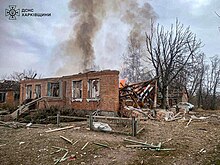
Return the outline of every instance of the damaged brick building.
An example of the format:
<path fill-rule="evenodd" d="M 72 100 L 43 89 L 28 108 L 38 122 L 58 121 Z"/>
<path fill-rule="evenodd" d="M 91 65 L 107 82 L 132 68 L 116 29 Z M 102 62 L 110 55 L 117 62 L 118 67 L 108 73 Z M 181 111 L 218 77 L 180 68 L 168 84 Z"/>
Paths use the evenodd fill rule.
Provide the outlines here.
<path fill-rule="evenodd" d="M 4 80 L 0 82 L 0 107 L 15 107 L 19 105 L 19 82 L 10 80 Z"/>
<path fill-rule="evenodd" d="M 38 101 L 36 105 L 38 109 L 44 108 L 47 106 L 57 106 L 61 108 L 68 108 L 76 110 L 80 110 L 93 111 L 98 109 L 109 112 L 117 112 L 119 108 L 119 90 L 118 86 L 119 82 L 119 72 L 114 70 L 103 70 L 105 71 L 80 73 L 75 75 L 59 77 L 52 78 L 36 79 L 25 80 L 21 81 L 20 86 L 20 105 L 27 99 L 31 99 L 29 100 L 40 98 L 47 98 Z"/>

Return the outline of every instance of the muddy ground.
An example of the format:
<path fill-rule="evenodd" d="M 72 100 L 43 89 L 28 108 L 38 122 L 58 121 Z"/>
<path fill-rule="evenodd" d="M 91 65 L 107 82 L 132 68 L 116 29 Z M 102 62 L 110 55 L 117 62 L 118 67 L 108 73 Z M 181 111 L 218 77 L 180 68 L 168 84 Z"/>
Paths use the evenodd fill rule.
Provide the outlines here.
<path fill-rule="evenodd" d="M 220 165 L 220 110 L 216 111 L 196 111 L 196 117 L 205 116 L 209 117 L 208 119 L 200 120 L 193 119 L 187 128 L 186 125 L 192 113 L 186 116 L 186 120 L 181 120 L 169 122 L 163 121 L 148 120 L 142 122 L 145 126 L 145 130 L 141 133 L 134 137 L 119 134 L 100 132 L 96 132 L 88 130 L 88 125 L 87 121 L 77 122 L 62 123 L 62 126 L 67 126 L 72 125 L 74 128 L 56 132 L 46 133 L 46 130 L 58 128 L 52 124 L 44 125 L 37 125 L 37 128 L 19 128 L 17 129 L 0 126 L 0 164 L 5 165 L 51 165 L 55 163 L 54 159 L 61 158 L 67 151 L 62 151 L 55 153 L 58 149 L 53 148 L 52 146 L 64 148 L 68 149 L 68 159 L 58 164 L 70 165 L 74 164 L 78 165 L 82 164 L 107 165 L 136 165 L 140 164 L 153 165 L 165 165 L 169 164 L 178 165 L 206 165 Z M 175 151 L 156 151 L 126 148 L 126 145 L 130 143 L 124 141 L 123 138 L 127 138 L 144 142 L 156 144 L 162 142 L 162 148 L 175 148 Z M 60 138 L 60 135 L 66 137 L 74 142 L 78 140 L 76 144 L 72 145 Z M 108 148 L 96 145 L 94 142 L 104 144 L 108 146 Z M 82 150 L 83 146 L 88 142 L 90 143 Z"/>

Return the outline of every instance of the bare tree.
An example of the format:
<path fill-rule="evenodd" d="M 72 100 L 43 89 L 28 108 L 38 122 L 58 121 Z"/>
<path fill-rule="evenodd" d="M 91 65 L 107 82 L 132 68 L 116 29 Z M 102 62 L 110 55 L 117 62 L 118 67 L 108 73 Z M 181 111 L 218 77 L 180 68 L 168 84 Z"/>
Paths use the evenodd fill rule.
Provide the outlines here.
<path fill-rule="evenodd" d="M 171 82 L 178 76 L 187 64 L 191 62 L 192 56 L 198 53 L 198 51 L 201 46 L 201 41 L 196 39 L 196 35 L 191 32 L 189 27 L 185 29 L 183 25 L 177 20 L 174 26 L 172 23 L 170 30 L 165 31 L 163 26 L 159 25 L 159 23 L 155 30 L 153 23 L 152 22 L 151 32 L 146 34 L 146 39 L 147 51 L 149 55 L 148 59 L 151 61 L 156 73 L 156 75 L 160 77 L 158 84 L 159 91 L 161 92 L 162 98 L 162 107 L 169 106 L 167 101 L 168 95 L 168 87 Z"/>
<path fill-rule="evenodd" d="M 8 79 L 16 81 L 20 81 L 26 79 L 35 79 L 37 75 L 37 72 L 31 69 L 27 70 L 23 70 L 23 72 L 14 72 L 8 76 L 5 77 L 5 79 Z M 42 76 L 40 75 L 37 77 L 39 78 Z"/>
<path fill-rule="evenodd" d="M 147 69 L 143 67 L 143 55 L 144 51 L 143 50 L 142 43 L 134 37 L 130 36 L 127 50 L 126 54 L 123 55 L 123 66 L 120 77 L 121 76 L 123 78 L 127 78 L 129 82 L 134 82 L 143 81 L 147 79 L 149 79 L 150 75 L 149 71 L 147 74 Z"/>
<path fill-rule="evenodd" d="M 206 66 L 204 65 L 206 65 L 204 59 L 205 57 L 204 53 L 201 57 L 201 61 L 199 65 L 201 65 L 197 68 L 199 68 L 198 70 L 199 74 L 198 72 L 199 76 L 197 77 L 199 77 L 198 84 L 198 88 L 196 96 L 197 94 L 197 104 L 198 108 L 201 108 L 202 100 L 203 99 L 202 92 L 204 79 L 205 71 Z"/>
<path fill-rule="evenodd" d="M 186 79 L 184 83 L 186 84 L 187 89 L 189 97 L 189 100 L 195 103 L 196 103 L 196 95 L 197 93 L 199 96 L 198 90 L 199 90 L 201 85 L 204 78 L 204 61 L 205 55 L 206 54 L 202 53 L 194 56 L 192 56 L 191 63 L 188 63 L 184 69 L 183 69 L 186 74 Z"/>
<path fill-rule="evenodd" d="M 216 55 L 210 58 L 210 60 L 211 64 L 206 66 L 205 73 L 205 77 L 203 87 L 203 98 L 202 102 L 204 110 L 205 109 L 216 109 L 217 107 L 216 108 L 217 91 L 219 90 L 220 86 L 220 59 L 218 55 Z"/>

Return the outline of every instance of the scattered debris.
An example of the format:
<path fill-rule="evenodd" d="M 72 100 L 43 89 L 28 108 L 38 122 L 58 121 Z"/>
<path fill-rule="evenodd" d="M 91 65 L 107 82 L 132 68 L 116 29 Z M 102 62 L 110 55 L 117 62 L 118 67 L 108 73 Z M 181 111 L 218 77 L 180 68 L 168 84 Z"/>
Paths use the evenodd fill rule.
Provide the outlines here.
<path fill-rule="evenodd" d="M 75 141 L 72 145 L 76 145 L 74 144 L 78 143 L 79 140 Z"/>
<path fill-rule="evenodd" d="M 137 131 L 137 135 L 138 134 L 144 130 L 145 128 L 145 126 L 143 127 L 139 130 Z"/>
<path fill-rule="evenodd" d="M 187 128 L 188 127 L 192 120 L 192 118 L 190 118 L 186 126 L 184 127 Z"/>
<path fill-rule="evenodd" d="M 76 127 L 72 129 L 76 130 L 79 130 L 81 128 L 79 127 Z"/>
<path fill-rule="evenodd" d="M 47 133 L 59 131 L 69 129 L 75 127 L 73 126 L 66 126 L 68 127 L 59 128 L 51 130 L 44 131 Z"/>
<path fill-rule="evenodd" d="M 191 118 L 193 119 L 204 120 L 209 118 L 210 117 L 206 117 L 200 116 L 202 117 L 197 117 L 194 115 L 192 115 Z"/>
<path fill-rule="evenodd" d="M 12 128 L 17 129 L 18 128 L 25 127 L 26 123 L 25 125 L 21 123 L 17 122 L 6 122 L 0 121 L 0 125 L 3 126 Z"/>
<path fill-rule="evenodd" d="M 172 121 L 178 120 L 183 118 L 181 117 L 177 117 L 175 118 L 174 118 L 167 120 L 167 122 Z"/>
<path fill-rule="evenodd" d="M 201 153 L 205 153 L 206 152 L 205 148 L 203 148 L 198 152 Z"/>
<path fill-rule="evenodd" d="M 29 123 L 25 126 L 28 127 L 29 127 L 33 124 L 31 123 Z"/>
<path fill-rule="evenodd" d="M 172 151 L 176 149 L 174 148 L 161 148 L 162 144 L 161 142 L 157 145 L 149 144 L 145 142 L 141 142 L 129 139 L 124 138 L 126 139 L 123 140 L 131 143 L 136 143 L 132 145 L 126 145 L 127 148 L 140 148 L 144 150 L 160 151 Z"/>
<path fill-rule="evenodd" d="M 121 88 L 119 89 L 120 97 L 120 114 L 123 116 L 130 117 L 134 116 L 138 117 L 142 115 L 145 117 L 145 116 L 149 116 L 148 115 L 147 111 L 145 114 L 144 110 L 149 108 L 156 107 L 156 98 L 155 100 L 156 93 L 154 89 L 156 89 L 156 84 L 158 77 L 152 79 L 151 80 L 138 83 L 135 83 L 127 85 L 128 84 L 121 85 Z"/>
<path fill-rule="evenodd" d="M 96 129 L 103 131 L 112 131 L 112 129 L 107 123 L 97 122 L 93 122 L 93 127 Z"/>
<path fill-rule="evenodd" d="M 176 115 L 175 114 L 173 118 L 177 118 L 181 113 L 182 112 L 178 112 Z"/>
<path fill-rule="evenodd" d="M 171 138 L 169 138 L 169 139 L 161 143 L 163 144 L 167 143 L 173 139 Z"/>
<path fill-rule="evenodd" d="M 90 142 L 86 142 L 86 144 L 80 149 L 82 150 L 86 149 L 85 148 L 89 143 Z"/>
<path fill-rule="evenodd" d="M 62 151 L 65 151 L 65 153 L 61 158 L 55 159 L 54 158 L 55 163 L 53 164 L 59 164 L 57 163 L 62 162 L 68 159 L 69 158 L 65 156 L 67 156 L 69 152 L 68 149 L 54 146 L 51 147 L 59 150 L 56 151 L 51 153 L 51 154 L 58 153 Z"/>
<path fill-rule="evenodd" d="M 21 145 L 25 143 L 26 142 L 19 142 L 19 145 Z"/>
<path fill-rule="evenodd" d="M 60 135 L 60 138 L 64 139 L 66 141 L 71 144 L 73 144 L 72 140 L 69 140 L 69 139 L 65 137 Z"/>
<path fill-rule="evenodd" d="M 174 112 L 170 111 L 167 111 L 163 109 L 159 109 L 161 110 L 157 110 L 157 114 L 156 116 L 157 120 L 162 121 L 160 120 L 164 120 L 168 122 L 178 120 L 183 118 L 181 114 L 182 114 L 182 112 L 178 112 L 178 113 L 174 115 Z"/>
<path fill-rule="evenodd" d="M 7 145 L 5 144 L 1 144 L 0 147 L 5 146 Z"/>
<path fill-rule="evenodd" d="M 76 159 L 76 155 L 72 155 L 68 157 L 69 158 L 67 159 L 71 161 Z"/>
<path fill-rule="evenodd" d="M 6 115 L 10 113 L 10 111 L 8 110 L 0 110 L 0 115 Z"/>
<path fill-rule="evenodd" d="M 147 115 L 142 109 L 133 107 L 134 106 L 124 106 L 124 108 L 131 111 L 135 111 L 140 113 L 144 115 L 145 118 Z"/>
<path fill-rule="evenodd" d="M 177 149 L 173 148 L 154 148 L 156 149 L 149 148 L 149 150 L 154 151 L 175 151 Z M 144 150 L 146 150 L 145 147 Z"/>
<path fill-rule="evenodd" d="M 129 139 L 125 138 L 124 141 L 131 142 L 131 143 L 140 144 L 138 145 L 127 145 L 127 147 L 133 147 L 131 148 L 135 147 L 134 148 L 138 147 L 136 148 L 140 147 L 144 147 L 148 148 L 146 147 L 153 148 L 160 148 L 161 144 L 160 142 L 157 146 L 150 144 L 148 144 L 144 142 L 141 142 Z"/>
<path fill-rule="evenodd" d="M 56 151 L 51 153 L 52 154 L 57 153 L 61 151 L 68 151 L 68 149 L 54 146 L 51 147 L 59 150 Z"/>
<path fill-rule="evenodd" d="M 104 147 L 109 148 L 109 146 L 105 144 L 94 142 L 93 143 L 95 144 L 99 146 L 100 146 Z"/>

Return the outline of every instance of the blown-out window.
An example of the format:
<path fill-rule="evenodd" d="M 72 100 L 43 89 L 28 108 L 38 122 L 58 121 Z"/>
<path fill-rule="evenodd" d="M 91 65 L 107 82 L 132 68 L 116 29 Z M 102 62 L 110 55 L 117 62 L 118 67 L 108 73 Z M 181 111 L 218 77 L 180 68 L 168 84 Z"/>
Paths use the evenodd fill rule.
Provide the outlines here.
<path fill-rule="evenodd" d="M 6 92 L 0 92 L 0 103 L 4 103 L 6 100 Z"/>
<path fill-rule="evenodd" d="M 27 85 L 26 90 L 26 99 L 31 99 L 32 97 L 32 85 Z"/>
<path fill-rule="evenodd" d="M 82 81 L 73 81 L 72 86 L 72 98 L 75 99 L 82 99 Z"/>
<path fill-rule="evenodd" d="M 15 91 L 14 94 L 14 101 L 18 101 L 20 96 L 19 93 L 20 92 Z"/>
<path fill-rule="evenodd" d="M 49 82 L 48 83 L 48 96 L 55 97 L 60 97 L 60 83 L 58 82 L 53 83 Z"/>
<path fill-rule="evenodd" d="M 88 82 L 88 98 L 91 99 L 99 99 L 100 95 L 100 84 L 99 79 L 90 79 Z"/>
<path fill-rule="evenodd" d="M 41 85 L 35 85 L 35 98 L 40 98 L 41 96 Z"/>

